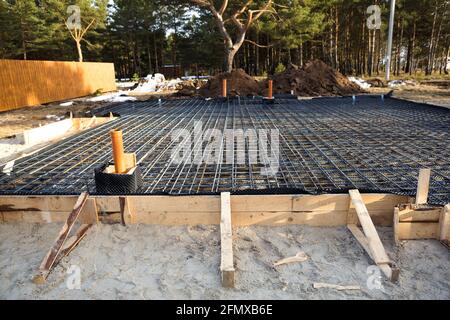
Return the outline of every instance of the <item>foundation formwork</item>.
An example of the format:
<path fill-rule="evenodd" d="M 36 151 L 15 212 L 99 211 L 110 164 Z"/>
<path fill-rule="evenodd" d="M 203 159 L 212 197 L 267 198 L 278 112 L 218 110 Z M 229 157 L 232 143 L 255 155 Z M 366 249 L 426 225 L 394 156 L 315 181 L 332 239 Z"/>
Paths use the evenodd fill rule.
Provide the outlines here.
<path fill-rule="evenodd" d="M 15 162 L 12 173 L 0 175 L 0 222 L 65 223 L 32 280 L 43 284 L 55 265 L 78 245 L 93 224 L 101 223 L 181 225 L 220 224 L 221 250 L 220 269 L 223 287 L 235 287 L 235 266 L 233 258 L 233 227 L 256 225 L 276 226 L 298 224 L 321 227 L 346 226 L 360 245 L 388 279 L 395 281 L 399 278 L 400 270 L 387 254 L 375 226 L 393 226 L 395 241 L 415 239 L 438 239 L 446 246 L 450 237 L 450 144 L 450 110 L 398 100 L 364 96 L 356 98 L 326 98 L 306 100 L 276 99 L 269 105 L 260 99 L 176 100 L 127 103 L 99 110 L 96 114 L 119 115 L 119 118 L 71 137 Z M 95 190 L 94 169 L 112 160 L 110 134 L 113 129 L 123 129 L 126 155 L 132 155 L 133 168 L 138 164 L 144 184 L 133 194 L 102 195 Z M 211 147 L 211 142 L 216 144 L 213 153 L 203 153 Z"/>
<path fill-rule="evenodd" d="M 223 191 L 238 194 L 281 193 L 298 194 L 345 193 L 352 188 L 364 192 L 391 193 L 401 195 L 415 195 L 419 169 L 432 168 L 429 197 L 429 203 L 443 205 L 450 202 L 450 110 L 437 107 L 388 98 L 370 97 L 356 97 L 354 104 L 351 98 L 322 98 L 306 100 L 278 99 L 271 105 L 264 105 L 261 99 L 246 98 L 222 100 L 154 100 L 143 102 L 124 103 L 97 111 L 97 115 L 112 113 L 121 118 L 62 141 L 30 156 L 17 160 L 11 174 L 0 174 L 0 195 L 74 195 L 84 191 L 95 194 L 94 169 L 104 163 L 112 160 L 109 132 L 113 129 L 123 129 L 125 152 L 135 152 L 145 182 L 136 195 L 154 195 L 158 194 L 183 195 L 218 194 Z M 224 133 L 232 128 L 234 133 L 253 131 L 259 134 L 261 129 L 267 130 L 267 153 L 258 152 L 258 163 L 252 163 L 248 151 L 255 147 L 245 139 L 244 150 L 235 143 L 232 148 L 226 148 L 226 134 L 218 137 L 217 132 Z M 183 161 L 175 161 L 173 153 L 184 137 L 185 132 L 191 134 L 188 151 L 179 153 Z M 207 162 L 202 153 L 208 144 L 215 143 L 218 138 L 218 155 L 213 152 L 214 160 Z M 277 155 L 271 153 L 271 132 L 274 128 L 278 131 L 279 149 Z M 264 164 L 275 160 L 277 166 L 275 174 L 260 174 Z M 195 131 L 199 129 L 203 139 L 199 142 Z"/>

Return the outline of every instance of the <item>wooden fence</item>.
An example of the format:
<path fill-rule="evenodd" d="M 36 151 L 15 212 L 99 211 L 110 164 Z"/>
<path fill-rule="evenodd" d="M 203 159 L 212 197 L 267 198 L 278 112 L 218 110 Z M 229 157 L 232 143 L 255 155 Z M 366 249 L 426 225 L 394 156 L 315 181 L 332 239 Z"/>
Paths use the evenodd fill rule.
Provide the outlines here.
<path fill-rule="evenodd" d="M 0 60 L 0 111 L 4 111 L 18 108 L 26 106 L 33 106 L 45 103 L 85 96 L 93 93 L 98 90 L 107 91 L 111 91 L 116 90 L 114 66 L 112 63 L 107 63 L 42 61 L 6 60 Z"/>

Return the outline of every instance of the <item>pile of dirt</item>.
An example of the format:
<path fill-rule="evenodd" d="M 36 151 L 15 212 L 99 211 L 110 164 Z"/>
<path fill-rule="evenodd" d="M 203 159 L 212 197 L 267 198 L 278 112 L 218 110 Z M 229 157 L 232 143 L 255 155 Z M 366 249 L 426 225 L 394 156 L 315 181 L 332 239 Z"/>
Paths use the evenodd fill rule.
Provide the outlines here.
<path fill-rule="evenodd" d="M 235 69 L 228 73 L 222 73 L 215 76 L 209 79 L 207 83 L 200 90 L 200 95 L 206 97 L 217 97 L 222 95 L 222 80 L 227 79 L 228 96 L 257 96 L 260 92 L 260 87 L 259 83 L 242 69 Z"/>
<path fill-rule="evenodd" d="M 178 93 L 177 91 L 176 96 L 183 97 L 192 97 L 197 95 L 198 93 L 198 89 L 204 85 L 204 83 L 200 80 L 195 79 L 197 80 L 186 80 L 181 82 L 177 87 Z"/>
<path fill-rule="evenodd" d="M 345 76 L 336 70 L 327 65 L 322 60 L 314 60 L 309 62 L 300 68 L 294 65 L 289 66 L 283 73 L 278 74 L 273 77 L 273 88 L 274 94 L 289 94 L 292 90 L 295 95 L 302 96 L 322 96 L 347 95 L 360 93 L 364 92 L 358 85 L 352 82 Z M 267 81 L 263 81 L 262 88 L 263 94 L 267 94 Z"/>
<path fill-rule="evenodd" d="M 378 78 L 371 78 L 373 79 L 368 79 L 365 81 L 373 87 L 377 87 L 382 88 L 388 87 L 387 82 L 385 80 Z"/>

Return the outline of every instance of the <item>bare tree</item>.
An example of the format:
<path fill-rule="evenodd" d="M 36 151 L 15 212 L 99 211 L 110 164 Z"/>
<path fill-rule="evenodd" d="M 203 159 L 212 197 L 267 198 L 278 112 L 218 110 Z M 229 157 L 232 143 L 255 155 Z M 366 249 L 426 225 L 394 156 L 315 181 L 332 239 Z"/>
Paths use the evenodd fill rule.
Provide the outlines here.
<path fill-rule="evenodd" d="M 89 25 L 85 28 L 83 29 L 82 27 L 78 28 L 74 28 L 73 31 L 69 27 L 66 22 L 66 25 L 72 37 L 76 43 L 76 45 L 79 57 L 79 62 L 83 62 L 83 56 L 81 46 L 81 42 L 83 39 L 86 33 L 93 24 L 95 22 L 94 18 Z"/>
<path fill-rule="evenodd" d="M 252 24 L 260 18 L 263 13 L 270 12 L 274 12 L 271 8 L 272 0 L 267 0 L 263 6 L 257 9 L 250 9 L 255 6 L 255 5 L 253 0 L 248 0 L 240 6 L 237 6 L 238 9 L 234 9 L 232 13 L 228 14 L 226 19 L 224 16 L 229 10 L 229 0 L 221 0 L 222 4 L 218 10 L 215 6 L 214 0 L 189 0 L 192 2 L 209 10 L 212 14 L 221 34 L 224 39 L 225 58 L 224 65 L 225 72 L 230 72 L 233 67 L 233 62 L 235 55 L 245 41 L 246 34 Z M 234 40 L 228 29 L 228 23 L 237 29 L 237 33 Z M 237 8 L 234 5 L 233 8 Z"/>

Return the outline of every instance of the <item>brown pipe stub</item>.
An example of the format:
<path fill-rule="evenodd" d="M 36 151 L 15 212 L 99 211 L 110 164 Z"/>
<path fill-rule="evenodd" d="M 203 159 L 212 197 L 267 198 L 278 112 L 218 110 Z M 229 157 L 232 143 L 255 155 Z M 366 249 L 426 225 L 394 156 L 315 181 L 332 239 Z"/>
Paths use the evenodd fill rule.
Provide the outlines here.
<path fill-rule="evenodd" d="M 268 98 L 271 99 L 273 98 L 273 80 L 268 80 Z"/>
<path fill-rule="evenodd" d="M 115 129 L 110 131 L 112 142 L 113 158 L 114 160 L 115 172 L 121 174 L 126 172 L 125 160 L 124 153 L 122 130 Z"/>
<path fill-rule="evenodd" d="M 223 79 L 222 82 L 222 97 L 225 97 L 223 98 L 227 97 L 227 79 Z"/>

